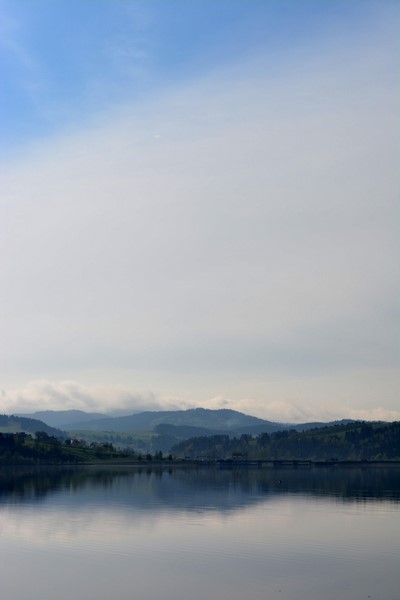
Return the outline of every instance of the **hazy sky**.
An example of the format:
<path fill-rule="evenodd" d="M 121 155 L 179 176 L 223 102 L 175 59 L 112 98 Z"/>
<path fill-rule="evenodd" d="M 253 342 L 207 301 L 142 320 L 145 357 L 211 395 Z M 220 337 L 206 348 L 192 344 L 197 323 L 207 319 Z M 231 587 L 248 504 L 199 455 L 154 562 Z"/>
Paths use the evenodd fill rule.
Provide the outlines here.
<path fill-rule="evenodd" d="M 346 417 L 400 419 L 399 379 L 399 59 L 400 3 L 394 0 L 37 0 L 0 0 L 1 140 L 0 255 L 0 413 L 50 408 L 94 410 L 187 407 L 229 407 L 270 419 L 289 421 Z"/>

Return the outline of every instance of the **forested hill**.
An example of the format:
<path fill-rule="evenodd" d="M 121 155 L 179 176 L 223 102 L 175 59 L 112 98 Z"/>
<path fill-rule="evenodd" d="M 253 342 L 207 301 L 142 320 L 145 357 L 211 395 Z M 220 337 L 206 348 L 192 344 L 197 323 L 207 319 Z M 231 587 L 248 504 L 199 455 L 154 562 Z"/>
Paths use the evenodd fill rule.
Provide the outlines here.
<path fill-rule="evenodd" d="M 345 425 L 341 424 L 298 432 L 294 430 L 282 431 L 270 434 L 265 433 L 255 437 L 248 435 L 232 438 L 226 435 L 220 435 L 209 437 L 197 437 L 181 442 L 172 448 L 172 452 L 175 456 L 194 458 L 221 459 L 277 459 L 290 460 L 294 459 L 319 460 L 400 460 L 400 422 L 388 423 L 374 423 L 357 422 Z"/>
<path fill-rule="evenodd" d="M 96 419 L 82 423 L 74 423 L 63 426 L 67 429 L 77 429 L 82 428 L 88 430 L 122 432 L 138 430 L 151 430 L 161 424 L 168 424 L 178 426 L 203 427 L 212 430 L 219 430 L 232 431 L 238 428 L 258 426 L 262 426 L 264 430 L 269 431 L 269 425 L 273 426 L 275 431 L 278 427 L 277 424 L 232 410 L 224 409 L 215 410 L 200 408 L 195 409 L 168 411 L 147 411 L 124 416 Z"/>
<path fill-rule="evenodd" d="M 55 436 L 57 438 L 65 438 L 66 436 L 65 432 L 50 426 L 38 419 L 31 418 L 12 415 L 9 416 L 4 414 L 0 416 L 0 432 L 5 433 L 16 433 L 23 432 L 33 434 L 39 431 L 44 432 L 51 436 Z"/>

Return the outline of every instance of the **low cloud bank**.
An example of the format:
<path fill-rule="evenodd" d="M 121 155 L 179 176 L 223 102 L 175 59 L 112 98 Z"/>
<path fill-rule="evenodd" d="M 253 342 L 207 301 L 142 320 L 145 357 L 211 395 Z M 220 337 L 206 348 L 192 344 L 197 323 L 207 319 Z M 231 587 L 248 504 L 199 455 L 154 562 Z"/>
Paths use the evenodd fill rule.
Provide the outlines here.
<path fill-rule="evenodd" d="M 20 389 L 1 390 L 0 411 L 7 414 L 48 410 L 69 410 L 73 409 L 89 412 L 122 413 L 126 414 L 148 410 L 170 410 L 182 408 L 182 402 L 178 402 L 176 398 L 159 396 L 150 391 L 139 392 L 123 386 L 87 386 L 75 381 L 70 380 L 55 382 L 44 380 L 35 380 Z"/>
<path fill-rule="evenodd" d="M 70 380 L 55 382 L 44 380 L 36 380 L 28 383 L 23 387 L 6 390 L 2 388 L 0 398 L 0 412 L 5 414 L 24 413 L 47 410 L 65 410 L 74 409 L 90 412 L 100 412 L 118 414 L 127 414 L 149 410 L 176 410 L 194 408 L 199 405 L 180 397 L 151 391 L 139 391 L 123 385 L 86 385 Z M 232 399 L 218 395 L 200 402 L 201 407 L 212 409 L 228 408 L 269 420 L 285 423 L 294 423 L 316 421 L 328 421 L 346 418 L 352 419 L 393 421 L 400 420 L 400 411 L 387 409 L 379 406 L 364 409 L 341 406 L 330 406 L 306 404 L 299 405 L 286 401 L 264 401 L 251 398 Z"/>

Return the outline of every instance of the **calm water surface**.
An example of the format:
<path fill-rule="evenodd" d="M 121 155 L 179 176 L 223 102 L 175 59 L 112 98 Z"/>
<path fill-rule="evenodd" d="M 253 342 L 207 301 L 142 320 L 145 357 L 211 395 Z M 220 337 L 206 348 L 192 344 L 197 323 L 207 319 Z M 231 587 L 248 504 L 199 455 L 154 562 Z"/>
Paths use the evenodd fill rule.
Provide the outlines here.
<path fill-rule="evenodd" d="M 90 600 L 117 598 L 121 600 L 212 600 L 357 600 L 361 599 L 396 600 L 400 599 L 400 469 L 338 469 L 258 470 L 93 468 L 80 469 L 0 470 L 0 567 L 2 600 L 70 600 L 74 598 Z"/>

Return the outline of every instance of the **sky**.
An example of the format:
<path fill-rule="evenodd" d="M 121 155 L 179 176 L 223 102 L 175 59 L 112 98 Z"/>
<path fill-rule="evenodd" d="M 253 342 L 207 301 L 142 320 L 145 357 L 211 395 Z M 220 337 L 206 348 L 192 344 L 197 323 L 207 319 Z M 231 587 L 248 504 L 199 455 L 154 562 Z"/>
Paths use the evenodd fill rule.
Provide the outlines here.
<path fill-rule="evenodd" d="M 0 339 L 0 413 L 27 412 L 43 409 L 135 412 L 142 409 L 231 408 L 268 419 L 289 422 L 343 418 L 400 420 L 399 334 L 399 45 L 400 3 L 389 0 L 62 0 L 0 0 Z"/>

